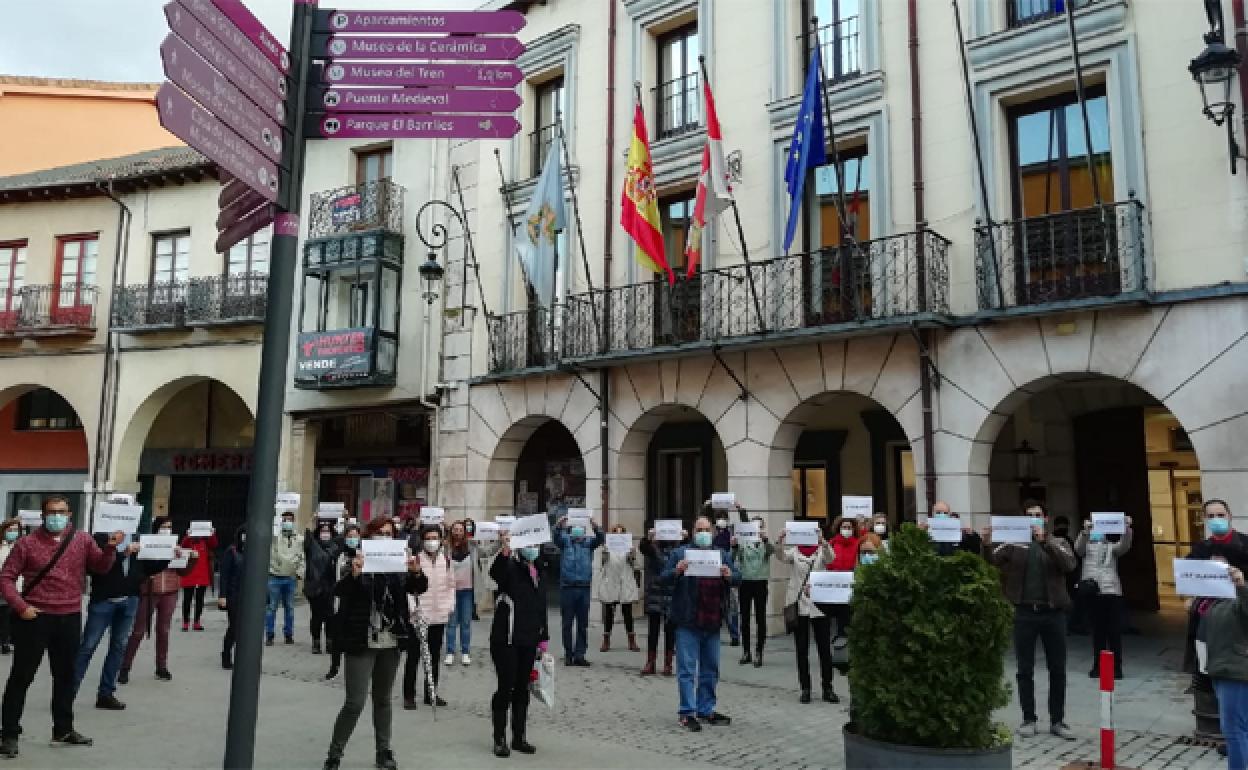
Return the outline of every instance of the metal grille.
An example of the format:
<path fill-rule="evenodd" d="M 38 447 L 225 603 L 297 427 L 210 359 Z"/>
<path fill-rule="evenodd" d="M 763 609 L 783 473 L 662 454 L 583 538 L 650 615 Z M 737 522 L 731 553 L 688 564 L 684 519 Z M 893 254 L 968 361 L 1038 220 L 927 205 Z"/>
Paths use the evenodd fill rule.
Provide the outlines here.
<path fill-rule="evenodd" d="M 1073 3 L 1073 7 L 1077 9 L 1091 4 L 1097 0 L 1006 0 L 1008 24 L 1011 28 L 1039 22 L 1055 17 L 1065 12 L 1069 4 Z"/>
<path fill-rule="evenodd" d="M 232 323 L 239 322 L 260 322 L 264 320 L 266 304 L 267 274 L 251 272 L 190 279 L 186 313 L 186 322 L 192 324 Z"/>
<path fill-rule="evenodd" d="M 536 177 L 540 175 L 550 151 L 557 151 L 555 143 L 558 135 L 558 123 L 540 127 L 529 134 L 530 148 L 530 156 L 532 160 L 531 176 Z"/>
<path fill-rule="evenodd" d="M 127 330 L 172 328 L 183 325 L 186 315 L 187 284 L 183 282 L 159 282 L 161 283 L 133 285 L 120 290 L 116 299 L 111 324 L 113 328 Z"/>
<path fill-rule="evenodd" d="M 321 238 L 368 230 L 386 230 L 396 233 L 402 233 L 404 188 L 387 179 L 337 188 L 310 195 L 309 218 L 309 238 Z"/>
<path fill-rule="evenodd" d="M 690 73 L 659 84 L 655 89 L 658 135 L 659 139 L 677 136 L 695 130 L 700 126 L 701 114 L 701 107 L 698 95 L 698 74 Z"/>
<path fill-rule="evenodd" d="M 846 17 L 830 24 L 820 27 L 817 31 L 821 55 L 828 78 L 832 82 L 861 73 L 860 46 L 860 17 L 855 15 Z"/>
<path fill-rule="evenodd" d="M 91 285 L 65 284 L 58 285 L 26 286 L 19 290 L 21 300 L 14 329 L 19 332 L 24 330 L 83 329 L 95 329 L 95 309 L 97 302 L 97 288 Z"/>

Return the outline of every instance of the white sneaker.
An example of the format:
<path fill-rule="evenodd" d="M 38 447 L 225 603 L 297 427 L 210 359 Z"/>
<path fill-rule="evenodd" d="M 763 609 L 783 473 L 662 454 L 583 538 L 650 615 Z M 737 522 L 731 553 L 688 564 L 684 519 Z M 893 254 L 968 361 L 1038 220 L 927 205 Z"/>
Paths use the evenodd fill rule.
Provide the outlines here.
<path fill-rule="evenodd" d="M 470 666 L 472 663 L 471 656 L 467 653 L 461 654 L 461 661 L 462 665 L 466 666 Z"/>
<path fill-rule="evenodd" d="M 448 666 L 453 665 L 454 661 L 454 656 L 452 653 L 448 653 L 444 658 L 443 665 Z"/>

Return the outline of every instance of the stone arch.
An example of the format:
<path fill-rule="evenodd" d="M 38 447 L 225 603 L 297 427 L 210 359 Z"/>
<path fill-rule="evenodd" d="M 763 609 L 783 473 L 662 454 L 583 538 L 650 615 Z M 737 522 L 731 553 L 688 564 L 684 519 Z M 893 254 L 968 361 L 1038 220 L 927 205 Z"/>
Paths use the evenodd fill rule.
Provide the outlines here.
<path fill-rule="evenodd" d="M 0 408 L 5 407 L 27 393 L 41 388 L 45 388 L 55 393 L 65 400 L 74 411 L 82 425 L 81 434 L 83 443 L 82 450 L 85 457 L 85 474 L 87 481 L 91 479 L 98 455 L 96 440 L 98 425 L 98 388 L 91 388 L 96 383 L 90 378 L 84 377 L 79 380 L 69 377 L 66 382 L 54 386 L 28 382 L 0 387 Z"/>

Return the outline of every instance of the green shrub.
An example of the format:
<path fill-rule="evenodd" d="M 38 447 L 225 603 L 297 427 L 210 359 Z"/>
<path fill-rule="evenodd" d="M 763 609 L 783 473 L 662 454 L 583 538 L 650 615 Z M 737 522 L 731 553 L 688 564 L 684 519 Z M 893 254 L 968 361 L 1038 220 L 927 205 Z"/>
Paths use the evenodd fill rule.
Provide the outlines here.
<path fill-rule="evenodd" d="M 992 721 L 994 709 L 1008 704 L 1009 692 L 1003 678 L 1004 658 L 1012 628 L 1012 609 L 1003 597 L 997 570 L 977 556 L 961 551 L 950 557 L 937 556 L 927 533 L 910 524 L 889 540 L 889 549 L 876 564 L 858 568 L 852 601 L 853 617 L 849 636 L 852 709 L 857 732 L 865 737 L 892 743 L 924 747 L 984 749 L 999 746 L 1009 738 Z"/>

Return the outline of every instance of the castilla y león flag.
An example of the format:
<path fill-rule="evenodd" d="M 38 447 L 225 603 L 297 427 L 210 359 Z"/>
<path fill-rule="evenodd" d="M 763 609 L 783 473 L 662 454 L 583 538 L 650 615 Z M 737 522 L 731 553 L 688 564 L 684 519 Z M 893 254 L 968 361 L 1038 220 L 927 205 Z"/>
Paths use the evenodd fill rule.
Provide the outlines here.
<path fill-rule="evenodd" d="M 696 193 L 695 203 L 685 251 L 687 259 L 687 277 L 691 278 L 695 275 L 702 256 L 705 230 L 708 220 L 732 205 L 732 193 L 728 178 L 727 165 L 724 158 L 722 136 L 716 113 L 709 81 L 703 78 L 706 107 L 707 139 L 704 149 Z"/>
<path fill-rule="evenodd" d="M 665 273 L 670 284 L 675 284 L 674 274 L 666 259 L 654 177 L 647 134 L 642 108 L 639 102 L 635 107 L 634 130 L 628 154 L 622 201 L 621 225 L 636 243 L 638 260 L 644 268 L 654 273 Z"/>

